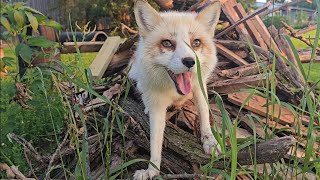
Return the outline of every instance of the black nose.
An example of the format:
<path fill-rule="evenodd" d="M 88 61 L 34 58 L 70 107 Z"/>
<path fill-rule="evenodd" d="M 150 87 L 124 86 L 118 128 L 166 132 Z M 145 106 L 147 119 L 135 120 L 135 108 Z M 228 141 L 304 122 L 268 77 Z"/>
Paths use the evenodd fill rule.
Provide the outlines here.
<path fill-rule="evenodd" d="M 182 63 L 187 67 L 190 68 L 194 66 L 195 62 L 193 58 L 191 57 L 187 57 L 182 59 Z"/>

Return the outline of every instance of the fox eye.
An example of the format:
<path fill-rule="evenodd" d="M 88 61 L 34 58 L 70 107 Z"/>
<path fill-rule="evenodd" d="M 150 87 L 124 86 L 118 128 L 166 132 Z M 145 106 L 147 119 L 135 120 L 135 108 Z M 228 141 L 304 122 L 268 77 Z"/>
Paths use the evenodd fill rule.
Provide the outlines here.
<path fill-rule="evenodd" d="M 201 45 L 201 41 L 199 39 L 195 39 L 194 41 L 193 39 L 192 46 L 193 47 L 199 47 Z"/>
<path fill-rule="evenodd" d="M 168 48 L 172 48 L 173 46 L 172 42 L 169 40 L 163 40 L 161 43 L 163 47 Z"/>

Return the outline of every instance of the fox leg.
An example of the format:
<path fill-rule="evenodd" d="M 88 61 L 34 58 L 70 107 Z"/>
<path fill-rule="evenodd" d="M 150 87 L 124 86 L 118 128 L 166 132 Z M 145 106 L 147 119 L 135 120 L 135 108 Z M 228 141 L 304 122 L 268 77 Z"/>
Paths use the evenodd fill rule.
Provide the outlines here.
<path fill-rule="evenodd" d="M 206 93 L 204 97 L 203 93 L 198 85 L 194 90 L 194 96 L 199 113 L 200 117 L 200 123 L 201 139 L 205 153 L 210 154 L 212 154 L 213 151 L 216 146 L 217 150 L 217 155 L 221 153 L 221 149 L 219 144 L 215 138 L 212 133 L 211 128 L 209 117 L 209 108 L 206 99 L 208 98 L 207 94 L 206 85 L 204 85 L 205 93 Z"/>
<path fill-rule="evenodd" d="M 148 169 L 144 170 L 137 170 L 134 175 L 134 179 L 137 180 L 141 180 L 150 179 L 155 176 L 160 174 L 159 173 L 161 160 L 161 156 L 163 139 L 165 124 L 165 120 L 166 110 L 167 106 L 162 104 L 158 104 L 156 105 L 152 105 L 148 107 L 149 112 L 150 126 L 150 150 L 151 154 L 150 161 L 152 163 L 156 166 L 156 169 L 153 165 L 149 164 Z"/>

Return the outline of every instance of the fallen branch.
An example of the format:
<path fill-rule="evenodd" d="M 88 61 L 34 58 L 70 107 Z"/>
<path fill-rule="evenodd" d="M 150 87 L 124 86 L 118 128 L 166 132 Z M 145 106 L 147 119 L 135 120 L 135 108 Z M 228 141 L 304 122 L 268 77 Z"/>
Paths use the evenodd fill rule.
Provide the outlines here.
<path fill-rule="evenodd" d="M 30 143 L 23 138 L 13 133 L 10 133 L 7 135 L 9 139 L 11 139 L 24 146 L 27 153 L 37 161 L 40 162 L 44 162 L 44 160 L 42 156 L 41 156 L 39 152 L 37 152 L 35 148 L 30 144 L 32 143 Z"/>
<path fill-rule="evenodd" d="M 298 39 L 303 42 L 307 45 L 311 47 L 311 48 L 315 46 L 311 43 L 311 42 L 301 35 L 298 35 L 296 30 L 286 23 L 282 21 L 282 23 L 284 26 L 290 33 L 289 35 L 294 38 Z M 318 47 L 315 49 L 319 52 L 320 52 L 320 48 Z"/>
<path fill-rule="evenodd" d="M 168 174 L 161 176 L 156 176 L 160 178 L 160 177 L 164 179 L 192 179 L 196 178 L 207 179 L 216 179 L 213 177 L 207 176 L 199 174 Z"/>

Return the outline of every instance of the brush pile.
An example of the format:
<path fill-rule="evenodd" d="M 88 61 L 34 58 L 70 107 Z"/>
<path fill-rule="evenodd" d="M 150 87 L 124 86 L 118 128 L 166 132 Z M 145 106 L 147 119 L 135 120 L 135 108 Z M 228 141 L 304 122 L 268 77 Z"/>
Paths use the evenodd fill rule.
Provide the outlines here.
<path fill-rule="evenodd" d="M 229 150 L 231 136 L 226 126 L 226 121 L 239 124 L 236 129 L 236 138 L 242 148 L 238 147 L 238 165 L 250 171 L 253 167 L 253 160 L 255 156 L 259 174 L 267 174 L 271 172 L 271 164 L 281 161 L 289 162 L 294 157 L 298 158 L 302 164 L 305 156 L 305 149 L 313 147 L 316 157 L 320 156 L 319 142 L 314 142 L 310 145 L 310 137 L 320 137 L 320 130 L 307 130 L 311 126 L 319 126 L 319 117 L 311 117 L 306 113 L 295 111 L 288 104 L 296 106 L 305 101 L 308 84 L 299 69 L 297 59 L 285 36 L 291 33 L 285 29 L 266 28 L 258 14 L 268 9 L 269 3 L 255 11 L 251 13 L 247 13 L 241 4 L 234 0 L 222 1 L 222 12 L 216 32 L 215 40 L 217 47 L 219 61 L 218 66 L 208 81 L 209 102 L 212 112 L 212 122 L 220 133 L 226 134 L 226 145 Z M 126 72 L 129 60 L 133 54 L 138 36 L 135 31 L 123 25 L 122 29 L 125 34 L 131 34 L 121 45 L 112 46 L 116 50 L 108 57 L 103 58 L 109 60 L 104 67 L 102 77 L 108 77 L 108 83 L 104 85 L 94 86 L 94 90 L 112 103 L 107 103 L 99 97 L 89 98 L 87 91 L 75 92 L 75 88 L 70 83 L 61 84 L 61 89 L 76 103 L 80 104 L 81 110 L 84 115 L 85 122 L 81 120 L 83 115 L 75 110 L 74 115 L 79 127 L 70 127 L 63 141 L 53 155 L 42 156 L 28 143 L 11 133 L 11 138 L 24 145 L 27 156 L 32 157 L 32 164 L 38 164 L 31 172 L 45 172 L 45 178 L 64 178 L 63 171 L 56 167 L 63 160 L 70 170 L 77 164 L 78 156 L 72 145 L 73 140 L 69 134 L 75 134 L 87 144 L 83 143 L 82 148 L 87 148 L 87 154 L 82 153 L 80 157 L 85 159 L 91 165 L 84 167 L 93 179 L 101 178 L 106 174 L 116 174 L 117 167 L 127 161 L 136 158 L 149 160 L 149 137 L 148 116 L 144 114 L 144 107 L 134 86 L 129 89 L 124 85 L 127 80 Z M 208 164 L 211 160 L 211 156 L 205 155 L 203 151 L 199 136 L 198 112 L 191 99 L 180 108 L 172 107 L 168 110 L 166 118 L 167 122 L 161 168 L 165 178 L 201 178 L 200 165 Z M 199 1 L 191 0 L 183 1 L 157 0 L 157 4 L 164 10 L 170 9 L 196 11 L 210 1 Z M 316 177 L 312 172 L 299 174 L 293 169 L 287 168 L 289 172 L 279 175 L 285 179 L 288 176 L 296 178 L 306 177 L 311 179 Z M 230 154 L 223 159 L 216 159 L 212 165 L 216 168 L 225 170 L 230 169 Z M 146 168 L 147 162 L 132 164 L 127 170 L 129 176 L 136 169 Z M 308 94 L 312 102 L 317 95 L 310 91 Z M 248 179 L 248 175 L 238 175 L 238 179 Z M 308 59 L 308 55 L 304 54 L 303 58 Z M 106 171 L 106 167 L 110 167 L 111 171 Z M 257 136 L 256 144 L 252 141 Z M 272 68 L 276 69 L 273 74 Z"/>

